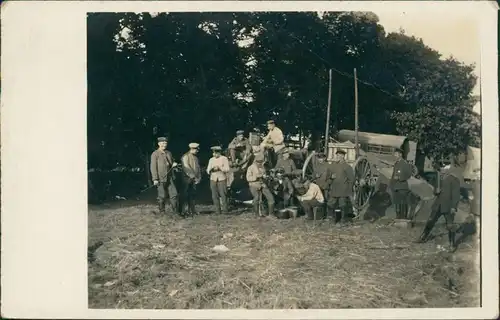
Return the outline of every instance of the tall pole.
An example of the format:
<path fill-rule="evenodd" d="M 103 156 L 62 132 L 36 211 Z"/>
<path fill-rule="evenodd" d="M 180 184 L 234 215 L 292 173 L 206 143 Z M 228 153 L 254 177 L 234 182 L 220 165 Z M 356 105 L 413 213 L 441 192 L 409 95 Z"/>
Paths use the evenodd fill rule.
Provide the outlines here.
<path fill-rule="evenodd" d="M 355 145 L 356 159 L 359 155 L 359 151 L 358 142 L 359 141 L 358 136 L 359 127 L 358 122 L 358 96 L 357 77 L 357 71 L 355 67 L 354 69 L 354 79 L 355 99 Z"/>
<path fill-rule="evenodd" d="M 329 84 L 328 99 L 327 114 L 326 121 L 325 140 L 325 153 L 328 158 L 328 152 L 329 134 L 330 116 L 331 104 L 331 100 L 332 80 L 332 69 L 330 69 L 329 72 Z"/>

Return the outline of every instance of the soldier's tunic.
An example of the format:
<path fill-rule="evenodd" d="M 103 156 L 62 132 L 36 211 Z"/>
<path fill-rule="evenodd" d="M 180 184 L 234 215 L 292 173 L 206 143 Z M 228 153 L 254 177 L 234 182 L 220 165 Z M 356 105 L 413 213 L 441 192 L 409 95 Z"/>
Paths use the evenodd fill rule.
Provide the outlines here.
<path fill-rule="evenodd" d="M 335 162 L 330 165 L 330 169 L 332 174 L 332 181 L 329 188 L 328 193 L 328 206 L 332 206 L 338 203 L 339 206 L 345 206 L 349 197 L 352 196 L 352 190 L 354 182 L 354 172 L 351 166 L 345 162 Z"/>
<path fill-rule="evenodd" d="M 272 147 L 272 149 L 268 149 L 268 155 L 270 158 L 271 163 L 276 163 L 281 157 L 279 156 L 282 150 L 285 149 L 284 138 L 282 131 L 278 127 L 274 127 L 273 129 L 269 131 L 261 144 L 261 147 Z"/>
<path fill-rule="evenodd" d="M 408 180 L 411 176 L 412 170 L 410 164 L 403 159 L 399 159 L 394 165 L 394 169 L 390 181 L 390 185 L 392 192 L 393 199 L 393 203 L 395 206 L 397 218 L 406 218 L 408 211 L 408 207 L 410 200 L 410 192 L 408 182 Z"/>
<path fill-rule="evenodd" d="M 241 153 L 240 156 L 240 161 L 244 161 L 248 159 L 249 156 L 252 152 L 252 147 L 249 140 L 250 139 L 244 138 L 242 140 L 238 140 L 238 137 L 236 137 L 229 143 L 228 148 L 230 155 L 231 161 L 236 161 L 238 157 L 237 153 Z"/>
<path fill-rule="evenodd" d="M 283 185 L 285 194 L 291 196 L 293 193 L 294 188 L 291 180 L 293 176 L 297 171 L 297 168 L 295 162 L 290 158 L 286 159 L 280 158 L 277 162 L 275 169 L 279 169 L 280 168 L 284 170 Z M 288 201 L 286 201 L 285 206 L 287 202 L 288 204 Z"/>
<path fill-rule="evenodd" d="M 210 176 L 210 186 L 212 195 L 212 199 L 217 213 L 221 213 L 221 204 L 222 206 L 222 211 L 226 213 L 228 211 L 227 200 L 227 178 L 226 176 L 230 169 L 229 164 L 227 157 L 221 155 L 217 158 L 213 156 L 209 161 L 207 168 L 207 172 Z"/>
<path fill-rule="evenodd" d="M 328 163 L 324 162 L 323 163 L 319 162 L 318 162 L 315 167 L 314 178 L 315 183 L 319 186 L 322 191 L 324 196 L 328 199 L 328 191 L 332 182 L 332 172 L 331 167 Z"/>
<path fill-rule="evenodd" d="M 190 152 L 188 152 L 183 155 L 181 159 L 183 171 L 183 202 L 188 202 L 187 203 L 189 211 L 193 214 L 196 213 L 195 206 L 195 199 L 196 185 L 198 185 L 201 179 L 201 169 L 200 169 L 198 157 Z M 184 203 L 180 206 L 182 210 L 184 206 Z"/>
<path fill-rule="evenodd" d="M 160 203 L 160 207 L 164 207 L 165 203 L 166 193 L 168 193 L 173 211 L 180 212 L 178 200 L 178 191 L 174 183 L 172 168 L 174 161 L 170 151 L 157 149 L 151 155 L 150 169 L 153 182 L 154 181 L 158 181 L 157 189 L 158 195 L 158 200 Z"/>
<path fill-rule="evenodd" d="M 265 170 L 263 166 L 259 166 L 255 163 L 254 163 L 248 167 L 247 171 L 246 178 L 249 184 L 250 190 L 253 197 L 253 201 L 254 213 L 259 214 L 260 201 L 262 200 L 262 195 L 265 197 L 268 203 L 269 211 L 271 215 L 274 211 L 274 204 L 275 202 L 274 197 L 268 186 L 261 180 L 265 174 Z"/>
<path fill-rule="evenodd" d="M 453 168 L 442 175 L 440 186 L 440 190 L 437 190 L 438 194 L 432 206 L 431 213 L 423 232 L 421 239 L 423 242 L 427 238 L 436 223 L 441 216 L 445 216 L 446 228 L 448 229 L 450 245 L 454 246 L 456 226 L 454 224 L 455 213 L 457 212 L 459 202 L 461 197 L 460 192 L 461 181 L 463 180 L 460 170 Z"/>

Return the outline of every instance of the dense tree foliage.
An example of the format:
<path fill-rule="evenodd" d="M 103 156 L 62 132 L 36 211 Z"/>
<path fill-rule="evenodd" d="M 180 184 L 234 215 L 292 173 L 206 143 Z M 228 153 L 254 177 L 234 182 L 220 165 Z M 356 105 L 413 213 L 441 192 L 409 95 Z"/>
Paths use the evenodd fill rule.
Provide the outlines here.
<path fill-rule="evenodd" d="M 285 133 L 319 136 L 324 132 L 328 94 L 328 70 L 333 67 L 332 117 L 331 131 L 354 127 L 354 92 L 353 67 L 358 69 L 360 131 L 407 135 L 418 142 L 423 151 L 433 156 L 456 152 L 468 145 L 478 141 L 479 121 L 472 111 L 474 100 L 470 94 L 476 82 L 472 66 L 465 65 L 451 58 L 443 60 L 438 52 L 428 47 L 420 40 L 398 33 L 386 34 L 373 13 L 335 12 L 319 14 L 311 12 L 255 12 L 251 13 L 162 13 L 158 14 L 104 13 L 88 14 L 88 139 L 90 167 L 109 168 L 118 164 L 140 166 L 155 146 L 155 137 L 168 134 L 172 139 L 169 147 L 178 158 L 190 141 L 200 142 L 204 151 L 213 143 L 227 144 L 238 128 L 248 130 L 261 126 L 270 117 L 275 117 Z"/>

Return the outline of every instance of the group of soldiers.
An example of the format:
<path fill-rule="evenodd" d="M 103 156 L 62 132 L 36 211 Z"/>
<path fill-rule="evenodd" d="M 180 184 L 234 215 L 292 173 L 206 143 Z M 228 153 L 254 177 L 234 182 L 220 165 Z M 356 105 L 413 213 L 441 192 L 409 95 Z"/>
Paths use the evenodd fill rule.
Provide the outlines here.
<path fill-rule="evenodd" d="M 244 130 L 238 130 L 235 137 L 228 145 L 228 157 L 223 155 L 221 146 L 211 146 L 212 154 L 205 171 L 209 175 L 212 198 L 216 214 L 228 213 L 228 193 L 232 169 L 236 167 L 245 172 L 246 180 L 253 198 L 253 210 L 257 216 L 273 215 L 275 211 L 275 197 L 267 181 L 270 169 L 274 170 L 276 179 L 281 187 L 282 205 L 286 207 L 296 202 L 302 207 L 307 219 L 315 219 L 319 208 L 326 210 L 326 215 L 321 216 L 339 222 L 349 222 L 352 205 L 351 200 L 355 178 L 353 168 L 345 161 L 346 152 L 338 148 L 333 163 L 327 163 L 325 154 L 320 153 L 312 176 L 301 177 L 289 152 L 285 146 L 283 133 L 271 119 L 267 124 L 269 131 L 260 145 L 255 148 L 244 135 Z M 182 156 L 180 165 L 176 163 L 167 148 L 168 139 L 161 136 L 158 140 L 158 149 L 151 154 L 151 175 L 158 192 L 158 213 L 164 213 L 167 193 L 173 210 L 181 216 L 196 215 L 195 198 L 196 188 L 203 177 L 197 155 L 199 148 L 199 143 L 189 143 L 189 151 Z M 449 234 L 450 247 L 455 247 L 455 232 L 453 220 L 460 197 L 460 182 L 462 178 L 459 170 L 450 170 L 443 176 L 441 186 L 436 190 L 437 198 L 432 208 L 431 216 L 418 242 L 426 242 L 431 231 L 438 218 L 444 214 Z M 412 174 L 412 167 L 403 157 L 403 151 L 397 148 L 394 154 L 396 158 L 394 169 L 389 185 L 397 218 L 406 219 L 409 213 L 410 193 L 408 182 Z M 173 179 L 173 171 L 176 167 L 182 170 L 182 191 L 178 191 Z M 266 199 L 268 212 L 262 212 L 262 199 Z M 274 168 L 266 167 L 265 163 L 275 163 Z"/>

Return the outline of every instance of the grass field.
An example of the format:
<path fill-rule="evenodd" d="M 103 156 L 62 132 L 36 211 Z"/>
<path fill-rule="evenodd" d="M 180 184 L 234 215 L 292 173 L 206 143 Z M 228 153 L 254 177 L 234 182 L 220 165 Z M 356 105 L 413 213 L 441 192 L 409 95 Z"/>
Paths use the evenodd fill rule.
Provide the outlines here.
<path fill-rule="evenodd" d="M 150 213 L 154 206 L 144 205 L 103 209 L 94 207 L 89 210 L 89 246 L 99 241 L 104 243 L 95 252 L 93 262 L 89 262 L 89 308 L 119 308 L 171 309 L 182 308 L 247 308 L 251 309 L 288 308 L 400 308 L 423 307 L 479 307 L 479 274 L 477 237 L 470 238 L 459 246 L 458 251 L 452 254 L 443 251 L 439 245 L 446 245 L 447 239 L 443 225 L 439 225 L 433 233 L 439 236 L 425 244 L 413 244 L 421 228 L 405 229 L 392 226 L 387 219 L 374 223 L 359 222 L 347 227 L 334 226 L 329 222 L 311 222 L 300 218 L 295 220 L 258 219 L 247 210 L 231 216 L 198 215 L 193 219 L 179 219 L 172 216 L 156 217 Z M 224 244 L 230 251 L 223 253 L 213 252 L 212 247 Z M 201 210 L 210 210 L 208 206 L 202 206 Z"/>

